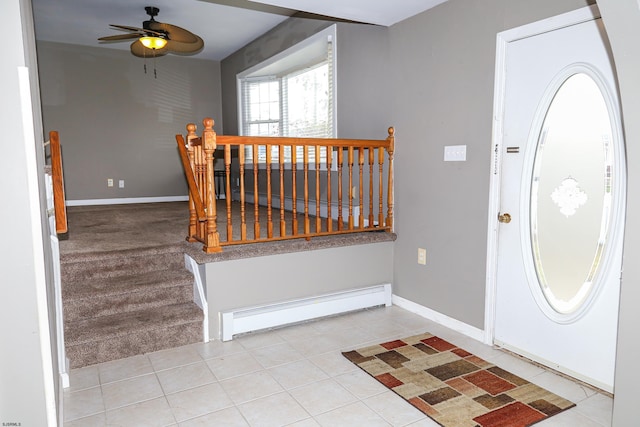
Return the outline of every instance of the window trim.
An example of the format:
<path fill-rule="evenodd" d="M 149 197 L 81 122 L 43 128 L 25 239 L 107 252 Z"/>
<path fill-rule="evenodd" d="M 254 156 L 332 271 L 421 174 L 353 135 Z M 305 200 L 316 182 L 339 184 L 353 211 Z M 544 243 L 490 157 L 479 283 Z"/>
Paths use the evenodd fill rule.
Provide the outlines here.
<path fill-rule="evenodd" d="M 255 65 L 237 74 L 236 79 L 238 123 L 239 135 L 244 135 L 244 117 L 242 85 L 242 81 L 246 79 L 254 79 L 259 80 L 277 77 L 281 78 L 298 70 L 302 71 L 305 66 L 315 67 L 322 61 L 317 57 L 310 57 L 306 64 L 297 61 L 295 68 L 287 65 L 286 59 L 302 52 L 307 49 L 313 49 L 313 45 L 323 45 L 326 52 L 326 42 L 330 42 L 332 66 L 331 80 L 332 94 L 332 114 L 333 126 L 331 138 L 337 138 L 337 88 L 336 69 L 337 65 L 336 44 L 336 38 L 337 26 L 334 24 L 256 65 Z M 244 167 L 253 168 L 253 163 L 248 161 Z M 259 162 L 259 168 L 267 167 L 264 162 Z M 290 162 L 286 162 L 285 167 L 290 169 Z M 308 166 L 315 168 L 315 161 Z M 297 162 L 298 166 L 302 167 L 302 162 Z M 325 168 L 323 161 L 321 168 Z M 259 73 L 264 70 L 264 74 Z"/>

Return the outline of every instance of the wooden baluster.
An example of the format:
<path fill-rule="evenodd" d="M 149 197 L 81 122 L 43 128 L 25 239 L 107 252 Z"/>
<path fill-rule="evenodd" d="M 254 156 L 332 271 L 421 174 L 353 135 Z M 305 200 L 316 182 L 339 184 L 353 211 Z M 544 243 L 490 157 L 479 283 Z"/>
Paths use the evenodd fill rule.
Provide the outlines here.
<path fill-rule="evenodd" d="M 364 207 L 364 198 L 363 200 L 364 193 L 363 184 L 364 178 L 363 174 L 364 168 L 364 147 L 359 147 L 358 150 L 359 179 L 359 212 L 358 219 L 359 217 L 358 226 L 360 229 L 364 229 L 364 214 L 365 216 Z"/>
<path fill-rule="evenodd" d="M 285 164 L 284 151 L 284 145 L 280 144 L 279 147 L 279 170 L 280 200 L 280 236 L 285 238 L 286 234 L 285 208 L 284 178 L 284 168 Z"/>
<path fill-rule="evenodd" d="M 327 179 L 327 231 L 332 233 L 333 229 L 332 206 L 331 181 L 332 159 L 333 147 L 329 145 L 326 149 L 326 157 Z"/>
<path fill-rule="evenodd" d="M 208 253 L 221 252 L 222 248 L 220 247 L 219 234 L 217 228 L 217 223 L 216 202 L 214 176 L 214 158 L 213 154 L 216 148 L 216 134 L 213 128 L 214 120 L 210 118 L 204 118 L 203 123 L 204 127 L 202 141 L 205 153 L 206 173 L 206 197 L 205 201 L 207 212 L 207 232 L 203 250 Z"/>
<path fill-rule="evenodd" d="M 384 194 L 383 191 L 384 190 L 383 183 L 383 172 L 384 158 L 385 150 L 381 146 L 378 150 L 379 175 L 379 204 L 378 221 L 378 225 L 383 228 L 384 224 L 383 201 Z"/>
<path fill-rule="evenodd" d="M 353 184 L 353 175 L 354 153 L 354 149 L 351 145 L 348 149 L 348 153 L 349 185 L 349 204 L 348 227 L 349 231 L 354 229 L 353 206 L 353 190 L 352 192 Z"/>
<path fill-rule="evenodd" d="M 389 148 L 387 149 L 389 158 L 388 175 L 387 203 L 387 213 L 386 226 L 390 233 L 393 229 L 393 166 L 394 148 L 395 140 L 394 135 L 395 131 L 393 127 L 388 128 L 388 134 Z"/>
<path fill-rule="evenodd" d="M 246 202 L 245 191 L 245 144 L 240 144 L 238 148 L 239 171 L 240 191 L 241 227 L 241 240 L 243 241 L 247 240 L 247 230 L 246 219 L 245 206 Z M 229 197 L 229 191 L 226 196 Z"/>
<path fill-rule="evenodd" d="M 343 147 L 339 146 L 337 149 L 338 157 L 337 155 L 338 166 L 338 211 L 337 225 L 339 231 L 343 230 L 344 226 L 342 207 L 343 203 L 343 178 L 342 180 L 343 172 Z"/>
<path fill-rule="evenodd" d="M 297 206 L 297 146 L 291 146 L 291 153 L 292 185 L 292 233 L 294 236 L 298 234 L 298 229 Z"/>
<path fill-rule="evenodd" d="M 195 149 L 192 143 L 192 139 L 197 138 L 196 125 L 190 122 L 186 127 L 187 132 L 186 143 L 189 160 L 197 186 L 199 193 L 202 186 L 199 175 L 198 166 L 196 166 Z M 190 191 L 189 196 L 189 223 L 187 241 L 192 242 L 197 241 L 198 231 L 198 225 L 199 223 L 196 212 L 194 198 L 200 196 L 200 194 L 193 196 Z"/>
<path fill-rule="evenodd" d="M 369 168 L 369 208 L 368 227 L 370 228 L 374 227 L 374 222 L 375 222 L 373 202 L 374 194 L 374 171 L 375 151 L 374 147 L 368 147 L 367 149 L 369 154 L 368 158 Z"/>
<path fill-rule="evenodd" d="M 316 192 L 316 218 L 315 225 L 316 233 L 320 233 L 322 230 L 320 208 L 320 163 L 320 146 L 316 145 L 315 148 L 315 170 Z"/>
<path fill-rule="evenodd" d="M 273 236 L 272 205 L 272 166 L 271 164 L 272 160 L 271 145 L 266 145 L 266 166 L 267 188 L 267 238 L 272 238 Z"/>
<path fill-rule="evenodd" d="M 310 232 L 309 211 L 309 182 L 308 178 L 309 166 L 309 148 L 305 145 L 303 149 L 303 161 L 304 183 L 304 234 L 309 236 Z"/>
<path fill-rule="evenodd" d="M 227 241 L 230 242 L 233 240 L 232 213 L 231 181 L 231 146 L 228 144 L 224 146 L 225 181 L 225 198 L 227 214 Z"/>
<path fill-rule="evenodd" d="M 253 170 L 254 178 L 253 176 L 254 190 L 254 239 L 257 240 L 260 238 L 259 205 L 259 188 L 258 181 L 259 175 L 258 152 L 258 145 L 254 144 L 252 148 L 253 162 Z"/>

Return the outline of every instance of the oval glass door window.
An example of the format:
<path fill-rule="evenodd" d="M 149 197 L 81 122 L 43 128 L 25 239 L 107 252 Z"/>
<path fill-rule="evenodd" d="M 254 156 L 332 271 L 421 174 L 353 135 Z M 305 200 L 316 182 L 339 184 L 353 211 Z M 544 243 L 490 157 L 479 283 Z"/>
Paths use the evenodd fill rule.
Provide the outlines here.
<path fill-rule="evenodd" d="M 611 220 L 613 155 L 612 130 L 608 108 L 600 88 L 591 76 L 585 73 L 576 73 L 567 78 L 558 89 L 547 111 L 538 139 L 533 168 L 530 207 L 530 228 L 533 257 L 539 284 L 548 303 L 557 312 L 563 314 L 574 313 L 585 303 L 597 284 L 598 273 L 601 269 Z"/>

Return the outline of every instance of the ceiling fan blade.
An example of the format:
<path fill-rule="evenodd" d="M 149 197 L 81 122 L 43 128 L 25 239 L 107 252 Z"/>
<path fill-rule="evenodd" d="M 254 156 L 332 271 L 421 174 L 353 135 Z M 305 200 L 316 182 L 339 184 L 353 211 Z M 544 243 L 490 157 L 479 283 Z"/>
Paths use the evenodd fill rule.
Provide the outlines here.
<path fill-rule="evenodd" d="M 169 52 L 166 46 L 160 49 L 149 49 L 145 47 L 138 39 L 132 43 L 130 47 L 131 53 L 135 56 L 143 58 L 150 58 L 162 56 L 166 55 Z"/>
<path fill-rule="evenodd" d="M 183 43 L 171 40 L 168 41 L 166 47 L 170 52 L 175 53 L 192 53 L 200 51 L 204 46 L 204 41 L 200 37 L 196 36 L 197 40 L 193 43 Z"/>
<path fill-rule="evenodd" d="M 110 26 L 116 29 L 127 31 L 134 31 L 140 35 L 144 35 L 148 33 L 151 34 L 159 36 L 163 35 L 163 33 L 156 31 L 152 29 L 148 30 L 143 28 L 122 25 L 110 24 Z"/>
<path fill-rule="evenodd" d="M 120 41 L 124 40 L 137 38 L 141 37 L 141 35 L 137 33 L 131 33 L 129 34 L 124 34 L 109 36 L 98 38 L 99 41 Z"/>
<path fill-rule="evenodd" d="M 170 24 L 163 23 L 155 21 L 148 22 L 151 30 L 166 32 L 168 35 L 169 40 L 181 43 L 197 43 L 199 37 L 187 30 L 177 26 Z"/>

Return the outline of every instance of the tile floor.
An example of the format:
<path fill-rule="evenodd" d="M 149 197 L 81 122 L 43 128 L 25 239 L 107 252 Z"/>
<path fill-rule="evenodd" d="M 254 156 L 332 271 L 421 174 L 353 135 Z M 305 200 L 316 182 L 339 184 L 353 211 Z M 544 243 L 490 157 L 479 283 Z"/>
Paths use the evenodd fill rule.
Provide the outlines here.
<path fill-rule="evenodd" d="M 182 427 L 205 426 L 299 426 L 410 426 L 415 427 L 438 426 L 434 422 L 346 360 L 339 352 L 423 332 L 431 332 L 483 358 L 577 403 L 576 407 L 542 422 L 536 426 L 599 427 L 611 425 L 612 399 L 559 376 L 397 307 L 368 310 L 265 332 L 244 335 L 226 343 L 218 341 L 190 345 L 73 370 L 70 374 L 71 387 L 64 392 L 65 427 L 118 426 L 178 426 Z"/>

